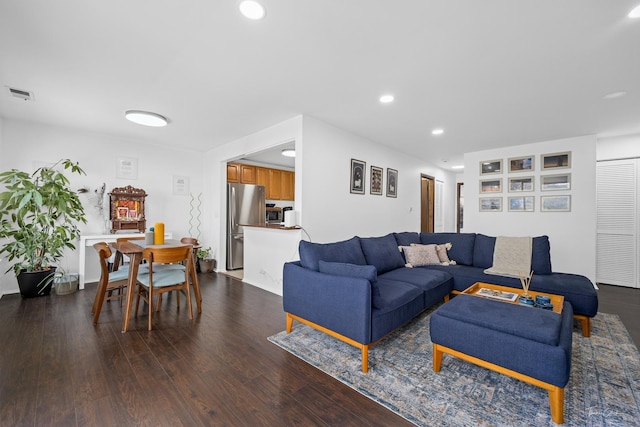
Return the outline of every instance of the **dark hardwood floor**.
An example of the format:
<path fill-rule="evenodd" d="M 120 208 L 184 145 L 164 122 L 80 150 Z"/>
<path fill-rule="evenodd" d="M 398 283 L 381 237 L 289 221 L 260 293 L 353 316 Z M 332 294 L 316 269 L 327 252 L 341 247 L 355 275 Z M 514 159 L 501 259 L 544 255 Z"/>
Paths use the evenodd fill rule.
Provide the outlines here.
<path fill-rule="evenodd" d="M 146 331 L 146 314 L 132 321 L 132 331 L 121 334 L 121 309 L 117 302 L 106 303 L 97 326 L 92 325 L 90 312 L 96 284 L 74 294 L 23 300 L 17 294 L 0 298 L 0 426 L 154 426 L 365 425 L 402 426 L 410 423 L 267 341 L 267 337 L 284 329 L 285 325 L 280 297 L 228 277 L 214 273 L 200 275 L 204 311 L 190 322 L 185 309 L 178 313 L 172 296 L 165 298 L 159 314 L 154 317 L 154 331 Z M 636 342 L 640 342 L 640 291 L 602 285 L 600 311 L 620 314 Z"/>

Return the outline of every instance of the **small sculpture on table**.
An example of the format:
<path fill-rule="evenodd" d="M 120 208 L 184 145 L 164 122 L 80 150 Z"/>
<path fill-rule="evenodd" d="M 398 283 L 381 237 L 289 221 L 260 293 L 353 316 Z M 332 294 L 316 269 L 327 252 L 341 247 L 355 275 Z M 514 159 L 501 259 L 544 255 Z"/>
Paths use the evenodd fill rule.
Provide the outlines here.
<path fill-rule="evenodd" d="M 519 303 L 524 305 L 533 306 L 535 301 L 533 297 L 529 294 L 529 290 L 530 284 L 533 274 L 533 270 L 532 269 L 528 276 L 524 276 L 521 274 L 519 274 L 522 287 L 524 291 L 522 295 L 521 295 L 519 299 Z"/>

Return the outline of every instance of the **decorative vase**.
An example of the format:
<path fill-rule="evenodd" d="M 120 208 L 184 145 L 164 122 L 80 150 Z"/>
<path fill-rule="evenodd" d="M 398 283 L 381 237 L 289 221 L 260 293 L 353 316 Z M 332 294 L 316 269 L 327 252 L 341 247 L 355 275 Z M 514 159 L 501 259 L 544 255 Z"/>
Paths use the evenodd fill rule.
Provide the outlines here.
<path fill-rule="evenodd" d="M 79 275 L 75 273 L 67 274 L 56 276 L 54 280 L 54 287 L 57 295 L 64 295 L 73 293 L 77 291 L 78 287 L 79 279 Z"/>
<path fill-rule="evenodd" d="M 25 270 L 21 270 L 20 274 L 17 277 L 20 293 L 23 298 L 30 298 L 40 296 L 49 295 L 54 282 L 54 278 L 56 267 L 50 267 L 49 269 L 29 272 Z"/>
<path fill-rule="evenodd" d="M 215 267 L 215 263 L 216 263 L 215 259 L 199 259 L 199 262 L 200 272 L 205 273 L 209 273 L 213 271 Z"/>

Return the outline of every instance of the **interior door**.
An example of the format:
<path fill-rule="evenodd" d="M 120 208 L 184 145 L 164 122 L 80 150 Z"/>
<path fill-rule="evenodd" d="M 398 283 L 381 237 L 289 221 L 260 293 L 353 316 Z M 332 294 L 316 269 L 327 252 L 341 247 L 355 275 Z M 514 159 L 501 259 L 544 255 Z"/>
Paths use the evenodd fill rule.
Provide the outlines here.
<path fill-rule="evenodd" d="M 427 175 L 421 175 L 421 232 L 434 232 L 435 202 L 435 178 Z"/>

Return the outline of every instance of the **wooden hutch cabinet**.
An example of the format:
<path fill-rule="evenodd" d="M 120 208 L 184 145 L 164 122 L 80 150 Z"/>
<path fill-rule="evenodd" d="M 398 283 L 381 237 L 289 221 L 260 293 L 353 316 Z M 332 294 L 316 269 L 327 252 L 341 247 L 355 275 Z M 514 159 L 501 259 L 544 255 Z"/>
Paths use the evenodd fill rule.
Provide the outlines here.
<path fill-rule="evenodd" d="M 114 188 L 109 194 L 110 198 L 110 219 L 112 223 L 111 233 L 121 230 L 136 230 L 142 232 L 146 230 L 145 204 L 146 192 L 142 189 L 135 188 L 130 186 Z"/>

